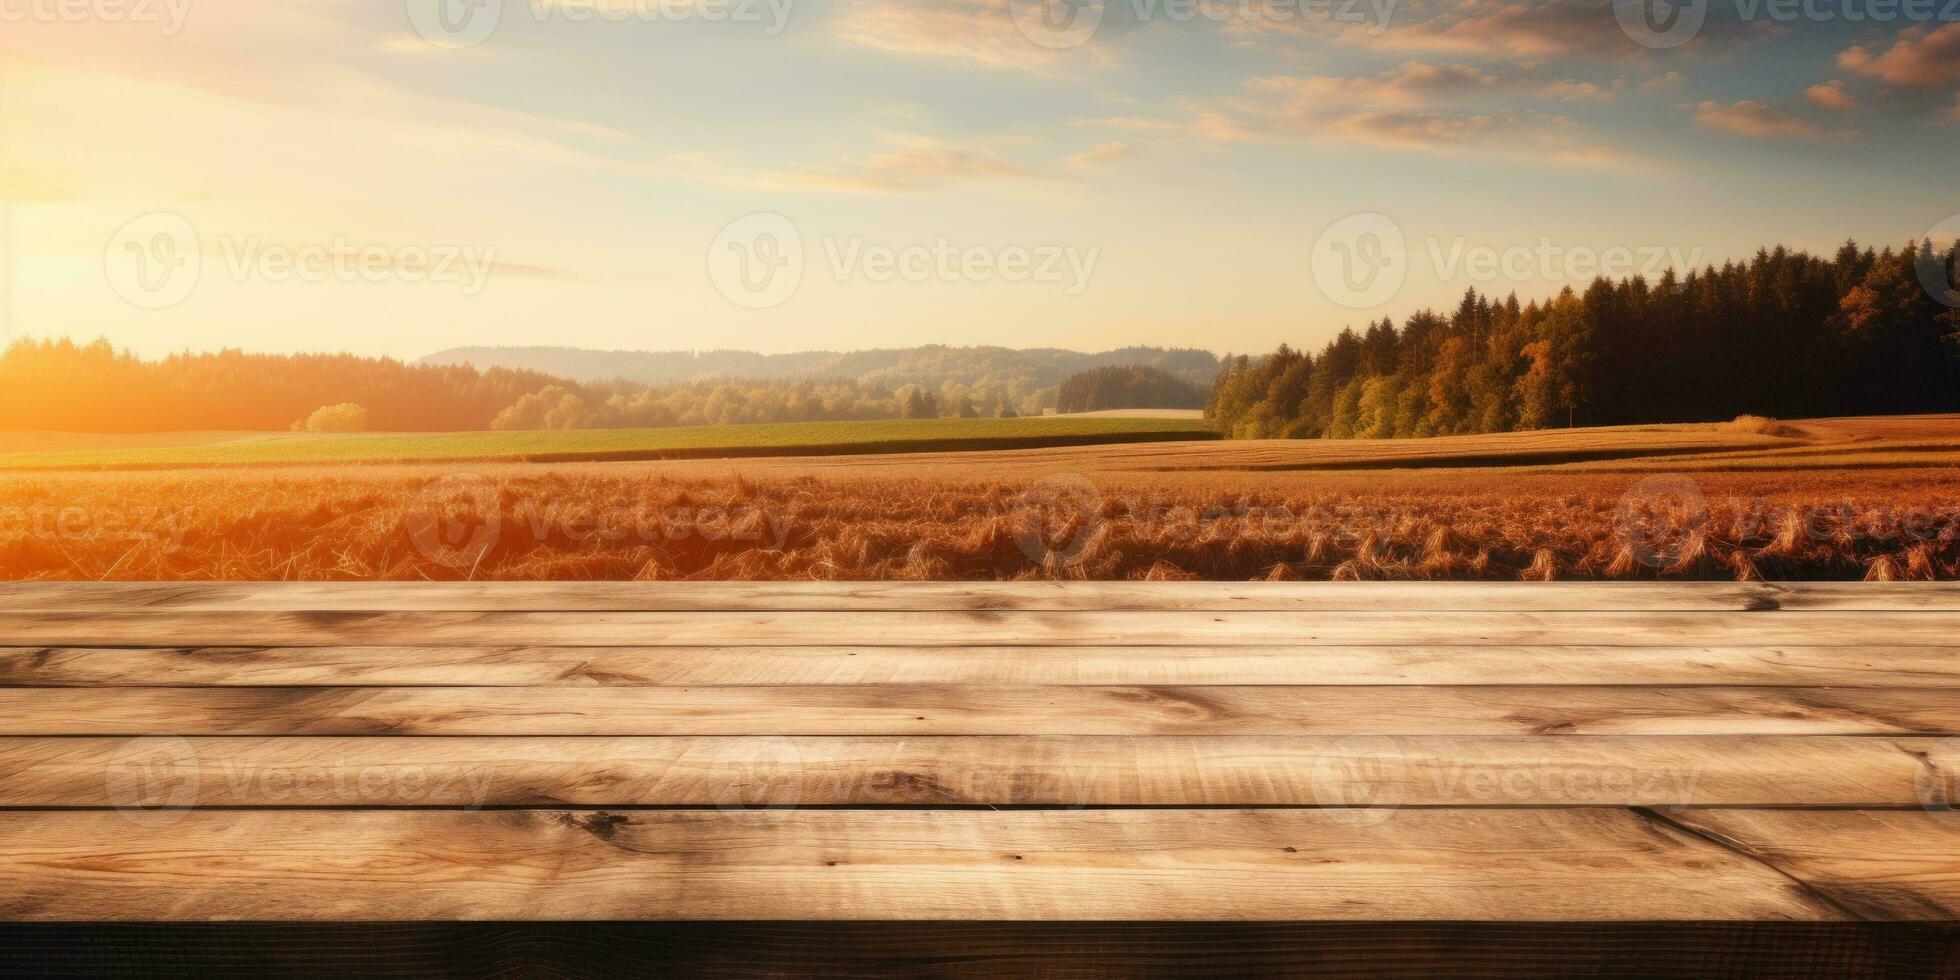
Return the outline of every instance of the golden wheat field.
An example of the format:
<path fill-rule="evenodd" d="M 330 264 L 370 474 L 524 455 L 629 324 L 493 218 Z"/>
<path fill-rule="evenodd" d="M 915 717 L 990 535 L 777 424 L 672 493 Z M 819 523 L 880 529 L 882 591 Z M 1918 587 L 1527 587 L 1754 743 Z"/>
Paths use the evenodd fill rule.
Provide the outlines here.
<path fill-rule="evenodd" d="M 0 476 L 0 578 L 21 579 L 275 580 L 280 579 L 1380 579 L 1953 579 L 1960 567 L 1960 418 L 1899 419 L 1640 427 L 1403 441 L 1167 443 L 1015 451 L 687 462 L 379 466 L 23 473 Z"/>

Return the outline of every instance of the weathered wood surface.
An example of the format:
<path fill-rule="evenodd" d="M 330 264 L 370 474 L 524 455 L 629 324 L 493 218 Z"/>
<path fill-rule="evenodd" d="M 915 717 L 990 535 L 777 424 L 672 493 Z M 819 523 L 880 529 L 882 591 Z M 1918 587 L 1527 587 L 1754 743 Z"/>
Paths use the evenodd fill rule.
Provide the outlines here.
<path fill-rule="evenodd" d="M 1673 819 L 1727 848 L 1741 852 L 1802 882 L 1855 917 L 1875 920 L 1960 919 L 1960 802 L 1949 794 L 1959 782 L 1949 761 L 1941 776 L 1948 795 L 1921 810 L 1836 810 L 1806 811 L 1686 810 Z"/>
<path fill-rule="evenodd" d="M 1922 802 L 1927 767 L 1960 773 L 1960 739 L 1759 736 L 1561 738 L 1349 735 L 1286 737 L 672 737 L 458 738 L 386 737 L 0 738 L 0 807 L 79 806 L 761 806 L 864 805 L 1225 806 L 1572 806 L 1576 805 L 1912 807 Z"/>
<path fill-rule="evenodd" d="M 1547 687 L 1329 687 L 839 686 L 452 688 L 0 688 L 0 735 L 663 735 L 1342 735 L 1628 735 L 1809 734 L 1814 735 L 1946 735 L 1960 732 L 1960 688 Z"/>
<path fill-rule="evenodd" d="M 20 919 L 839 919 L 1196 919 L 1241 920 L 1441 919 L 1448 920 L 1847 919 L 1846 910 L 1761 862 L 1630 809 L 1406 810 L 1372 825 L 1331 810 L 761 811 L 191 811 L 138 832 L 117 812 L 0 812 L 0 917 Z M 1901 836 L 1891 873 L 1960 879 L 1960 866 L 1927 860 Z M 1883 905 L 1888 917 L 1926 918 L 1936 910 L 1914 901 Z M 1925 833 L 1936 833 L 1940 818 L 1915 814 Z"/>
<path fill-rule="evenodd" d="M 643 919 L 866 919 L 1373 921 L 1960 920 L 1960 594 L 1952 584 L 864 583 L 0 584 L 0 917 L 28 921 Z"/>
<path fill-rule="evenodd" d="M 531 686 L 1018 685 L 1380 685 L 1389 686 L 1550 685 L 1960 687 L 1960 647 L 1888 647 L 1872 643 L 1853 647 L 1386 646 L 1336 647 L 947 647 L 861 646 L 803 647 L 434 647 L 418 646 L 318 647 L 0 647 L 0 685 L 105 687 L 186 686 Z"/>

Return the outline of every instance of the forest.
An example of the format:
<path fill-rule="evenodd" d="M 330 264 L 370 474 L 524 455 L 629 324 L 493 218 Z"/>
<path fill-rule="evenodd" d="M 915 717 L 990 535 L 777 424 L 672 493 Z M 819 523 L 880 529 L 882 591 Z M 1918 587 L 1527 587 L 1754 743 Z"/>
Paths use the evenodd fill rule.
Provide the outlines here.
<path fill-rule="evenodd" d="M 20 339 L 0 354 L 0 429 L 84 432 L 148 432 L 188 430 L 443 431 L 657 427 L 692 425 L 949 417 L 1013 417 L 1053 410 L 1066 365 L 1117 360 L 1164 366 L 1165 377 L 1209 381 L 1219 370 L 1216 356 L 1208 352 L 1133 348 L 1096 354 L 1051 350 L 928 347 L 847 354 L 781 356 L 799 370 L 768 378 L 722 377 L 713 372 L 732 365 L 755 365 L 759 355 L 672 355 L 677 361 L 699 361 L 707 376 L 684 381 L 582 380 L 528 368 L 316 354 L 184 353 L 147 361 L 102 342 Z M 533 361 L 513 354 L 495 360 L 515 366 Z M 835 376 L 803 376 L 802 370 L 844 372 Z"/>
<path fill-rule="evenodd" d="M 1344 331 L 1315 355 L 1283 346 L 1270 356 L 1227 358 L 1206 410 L 1228 436 L 1243 438 L 1372 438 L 1522 431 L 1562 426 L 1717 420 L 1748 414 L 1791 417 L 1960 411 L 1960 349 L 1956 349 L 1955 249 L 1938 252 L 1928 242 L 1875 251 L 1847 241 L 1830 259 L 1783 247 L 1761 250 L 1750 260 L 1658 279 L 1595 280 L 1587 289 L 1520 306 L 1515 294 L 1500 301 L 1470 290 L 1452 313 L 1417 312 L 1398 327 L 1388 319 Z"/>
<path fill-rule="evenodd" d="M 354 405 L 364 409 L 366 427 L 379 430 L 448 431 L 483 429 L 500 410 L 557 380 L 532 371 L 496 369 L 480 372 L 468 366 L 408 365 L 398 361 L 338 354 L 268 355 L 234 351 L 178 354 L 147 361 L 100 341 L 81 345 L 68 340 L 20 339 L 0 354 L 0 429 L 119 433 L 209 430 L 285 430 L 311 419 L 321 408 Z"/>
<path fill-rule="evenodd" d="M 1206 403 L 1206 392 L 1199 386 L 1147 365 L 1112 365 L 1078 373 L 1065 380 L 1059 388 L 1056 407 L 1059 413 L 1071 413 L 1130 408 L 1203 408 Z"/>
<path fill-rule="evenodd" d="M 400 361 L 338 354 L 183 353 L 148 361 L 100 342 L 18 339 L 0 357 L 0 429 L 116 433 L 190 430 L 445 431 L 590 428 L 943 417 L 995 417 L 1108 408 L 1199 406 L 1227 436 L 1246 438 L 1400 437 L 1519 431 L 1568 426 L 1719 420 L 1746 414 L 1791 418 L 1960 411 L 1960 295 L 1953 292 L 1956 253 L 1921 244 L 1875 250 L 1848 242 L 1828 258 L 1782 247 L 1761 250 L 1749 261 L 1645 279 L 1604 280 L 1530 304 L 1469 291 L 1448 315 L 1428 310 L 1343 331 L 1315 355 L 1283 345 L 1271 355 L 1216 358 L 1203 351 L 1133 348 L 1090 355 L 1064 351 L 934 347 L 795 357 L 786 376 L 758 379 L 702 377 L 684 381 L 576 380 L 528 368 Z M 749 361 L 722 353 L 705 358 L 716 369 Z M 817 369 L 846 372 L 838 377 L 802 376 Z M 1196 393 L 1216 373 L 1208 402 Z M 1069 376 L 1061 366 L 1091 365 Z"/>

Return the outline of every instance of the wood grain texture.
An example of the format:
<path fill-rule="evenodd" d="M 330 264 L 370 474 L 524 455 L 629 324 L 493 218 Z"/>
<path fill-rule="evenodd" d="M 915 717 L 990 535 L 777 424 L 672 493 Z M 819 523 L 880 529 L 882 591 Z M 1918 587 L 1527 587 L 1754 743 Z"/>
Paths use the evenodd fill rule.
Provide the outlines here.
<path fill-rule="evenodd" d="M 1542 646 L 1528 647 L 874 647 L 354 647 L 0 648 L 0 686 L 724 686 L 912 684 L 1015 685 L 1556 685 L 1960 687 L 1960 647 L 1867 647 L 1832 648 Z"/>
<path fill-rule="evenodd" d="M 310 688 L 0 688 L 0 735 L 724 735 L 1613 735 L 1638 734 L 1945 735 L 1960 730 L 1960 689 L 1556 687 L 1075 687 L 839 686 L 794 687 Z"/>
<path fill-rule="evenodd" d="M 1789 811 L 1691 810 L 1672 816 L 1677 822 L 1807 883 L 1811 889 L 1860 918 L 1890 920 L 1960 920 L 1960 812 L 1950 790 L 1960 783 L 1960 771 L 1947 759 L 1926 764 L 1939 767 L 1940 797 L 1924 810 Z"/>
<path fill-rule="evenodd" d="M 1615 978 L 1849 977 L 1860 978 L 1946 977 L 1960 973 L 1960 928 L 1919 923 L 1610 923 L 846 922 L 695 922 L 0 924 L 0 967 L 19 974 L 140 976 L 185 975 L 614 978 L 624 976 L 767 978 L 957 977 L 1078 978 L 1287 976 L 1312 978 L 1573 976 Z"/>
<path fill-rule="evenodd" d="M 1323 810 L 609 812 L 587 811 L 186 811 L 173 822 L 140 828 L 116 812 L 3 812 L 0 820 L 0 918 L 36 921 L 527 919 L 838 919 L 1514 920 L 1846 919 L 1848 914 L 1770 867 L 1700 837 L 1623 809 L 1405 810 L 1383 824 L 1355 825 L 1351 813 Z"/>
<path fill-rule="evenodd" d="M 1718 583 L 1672 582 L 1624 583 L 1564 582 L 1545 583 L 1319 582 L 1303 588 L 1299 583 L 1231 582 L 1140 583 L 1130 582 L 398 582 L 158 583 L 0 583 L 0 610 L 26 612 L 169 610 L 189 612 L 626 611 L 1030 610 L 1367 611 L 1596 611 L 1941 610 L 1960 606 L 1960 586 L 1953 583 Z"/>
<path fill-rule="evenodd" d="M 1960 920 L 1960 593 L 1955 586 L 1490 584 L 619 583 L 0 585 L 0 917 L 27 921 L 748 919 L 1409 921 Z"/>
<path fill-rule="evenodd" d="M 826 738 L 763 736 L 668 738 L 0 738 L 0 807 L 71 807 L 715 806 L 766 807 L 858 805 L 1233 806 L 1917 806 L 1925 767 L 1960 773 L 1960 739 L 1747 736 L 1550 738 L 1405 736 L 1209 737 L 970 737 Z"/>
<path fill-rule="evenodd" d="M 511 644 L 565 646 L 971 646 L 975 645 L 1100 646 L 1509 646 L 1528 645 L 1869 647 L 1878 613 L 1830 611 L 1765 614 L 1742 612 L 1338 612 L 985 611 L 954 612 L 297 612 L 0 612 L 0 635 L 16 646 L 315 646 L 376 645 L 471 646 Z M 1949 646 L 1960 633 L 1960 609 L 1883 613 L 1883 643 L 1898 646 Z"/>

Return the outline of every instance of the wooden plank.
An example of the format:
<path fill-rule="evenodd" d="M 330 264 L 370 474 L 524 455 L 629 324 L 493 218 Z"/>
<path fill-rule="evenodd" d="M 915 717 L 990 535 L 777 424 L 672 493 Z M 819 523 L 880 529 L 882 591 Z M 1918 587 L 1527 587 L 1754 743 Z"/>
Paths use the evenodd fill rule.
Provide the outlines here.
<path fill-rule="evenodd" d="M 1922 765 L 1960 772 L 1960 739 L 1748 736 L 1594 738 L 1389 736 L 1213 737 L 933 737 L 825 738 L 762 736 L 667 738 L 0 738 L 0 807 L 29 807 L 743 806 L 882 805 L 1255 806 L 1912 806 L 1920 801 Z"/>
<path fill-rule="evenodd" d="M 1935 612 L 1674 613 L 1578 612 L 1342 613 L 1086 611 L 849 612 L 369 613 L 190 613 L 180 612 L 0 613 L 0 633 L 14 646 L 315 646 L 365 645 L 746 646 L 876 645 L 940 647 L 974 645 L 1298 646 L 1413 645 L 1429 646 L 1604 645 L 1627 646 L 1868 646 L 1876 635 L 1898 646 L 1948 646 L 1960 632 L 1960 609 Z"/>
<path fill-rule="evenodd" d="M 1357 823 L 1355 810 L 1264 810 L 603 812 L 386 810 L 175 811 L 139 832 L 117 812 L 0 812 L 0 918 L 24 920 L 819 919 L 1184 920 L 1840 920 L 1847 914 L 1762 863 L 1627 809 L 1403 810 L 1384 823 Z"/>
<path fill-rule="evenodd" d="M 1351 611 L 1595 611 L 1936 610 L 1960 607 L 1960 583 L 1467 582 L 1327 582 L 1305 583 L 1227 582 L 797 582 L 428 582 L 130 583 L 70 582 L 0 583 L 0 610 L 26 612 L 165 610 L 285 612 L 462 611 L 673 611 L 975 610 L 1006 609 L 1045 610 Z"/>
<path fill-rule="evenodd" d="M 1344 735 L 1357 733 L 1462 735 L 1765 734 L 1822 735 L 1949 734 L 1960 730 L 1960 689 L 1537 687 L 1005 687 L 840 685 L 823 687 L 245 688 L 0 689 L 0 735 L 1037 735 Z"/>
<path fill-rule="evenodd" d="M 1673 815 L 1669 818 L 1805 883 L 1838 907 L 1860 918 L 1891 920 L 1952 920 L 1960 917 L 1960 811 L 1951 791 L 1960 781 L 1949 757 L 1933 777 L 1945 787 L 1946 794 L 1928 810 L 1858 811 L 1810 811 L 1692 810 Z"/>
<path fill-rule="evenodd" d="M 624 647 L 398 647 L 0 648 L 0 686 L 561 686 L 962 684 L 979 685 L 1503 685 L 1507 684 L 1909 687 L 1960 687 L 1960 647 L 1615 647 L 1607 646 L 1467 647 Z"/>

